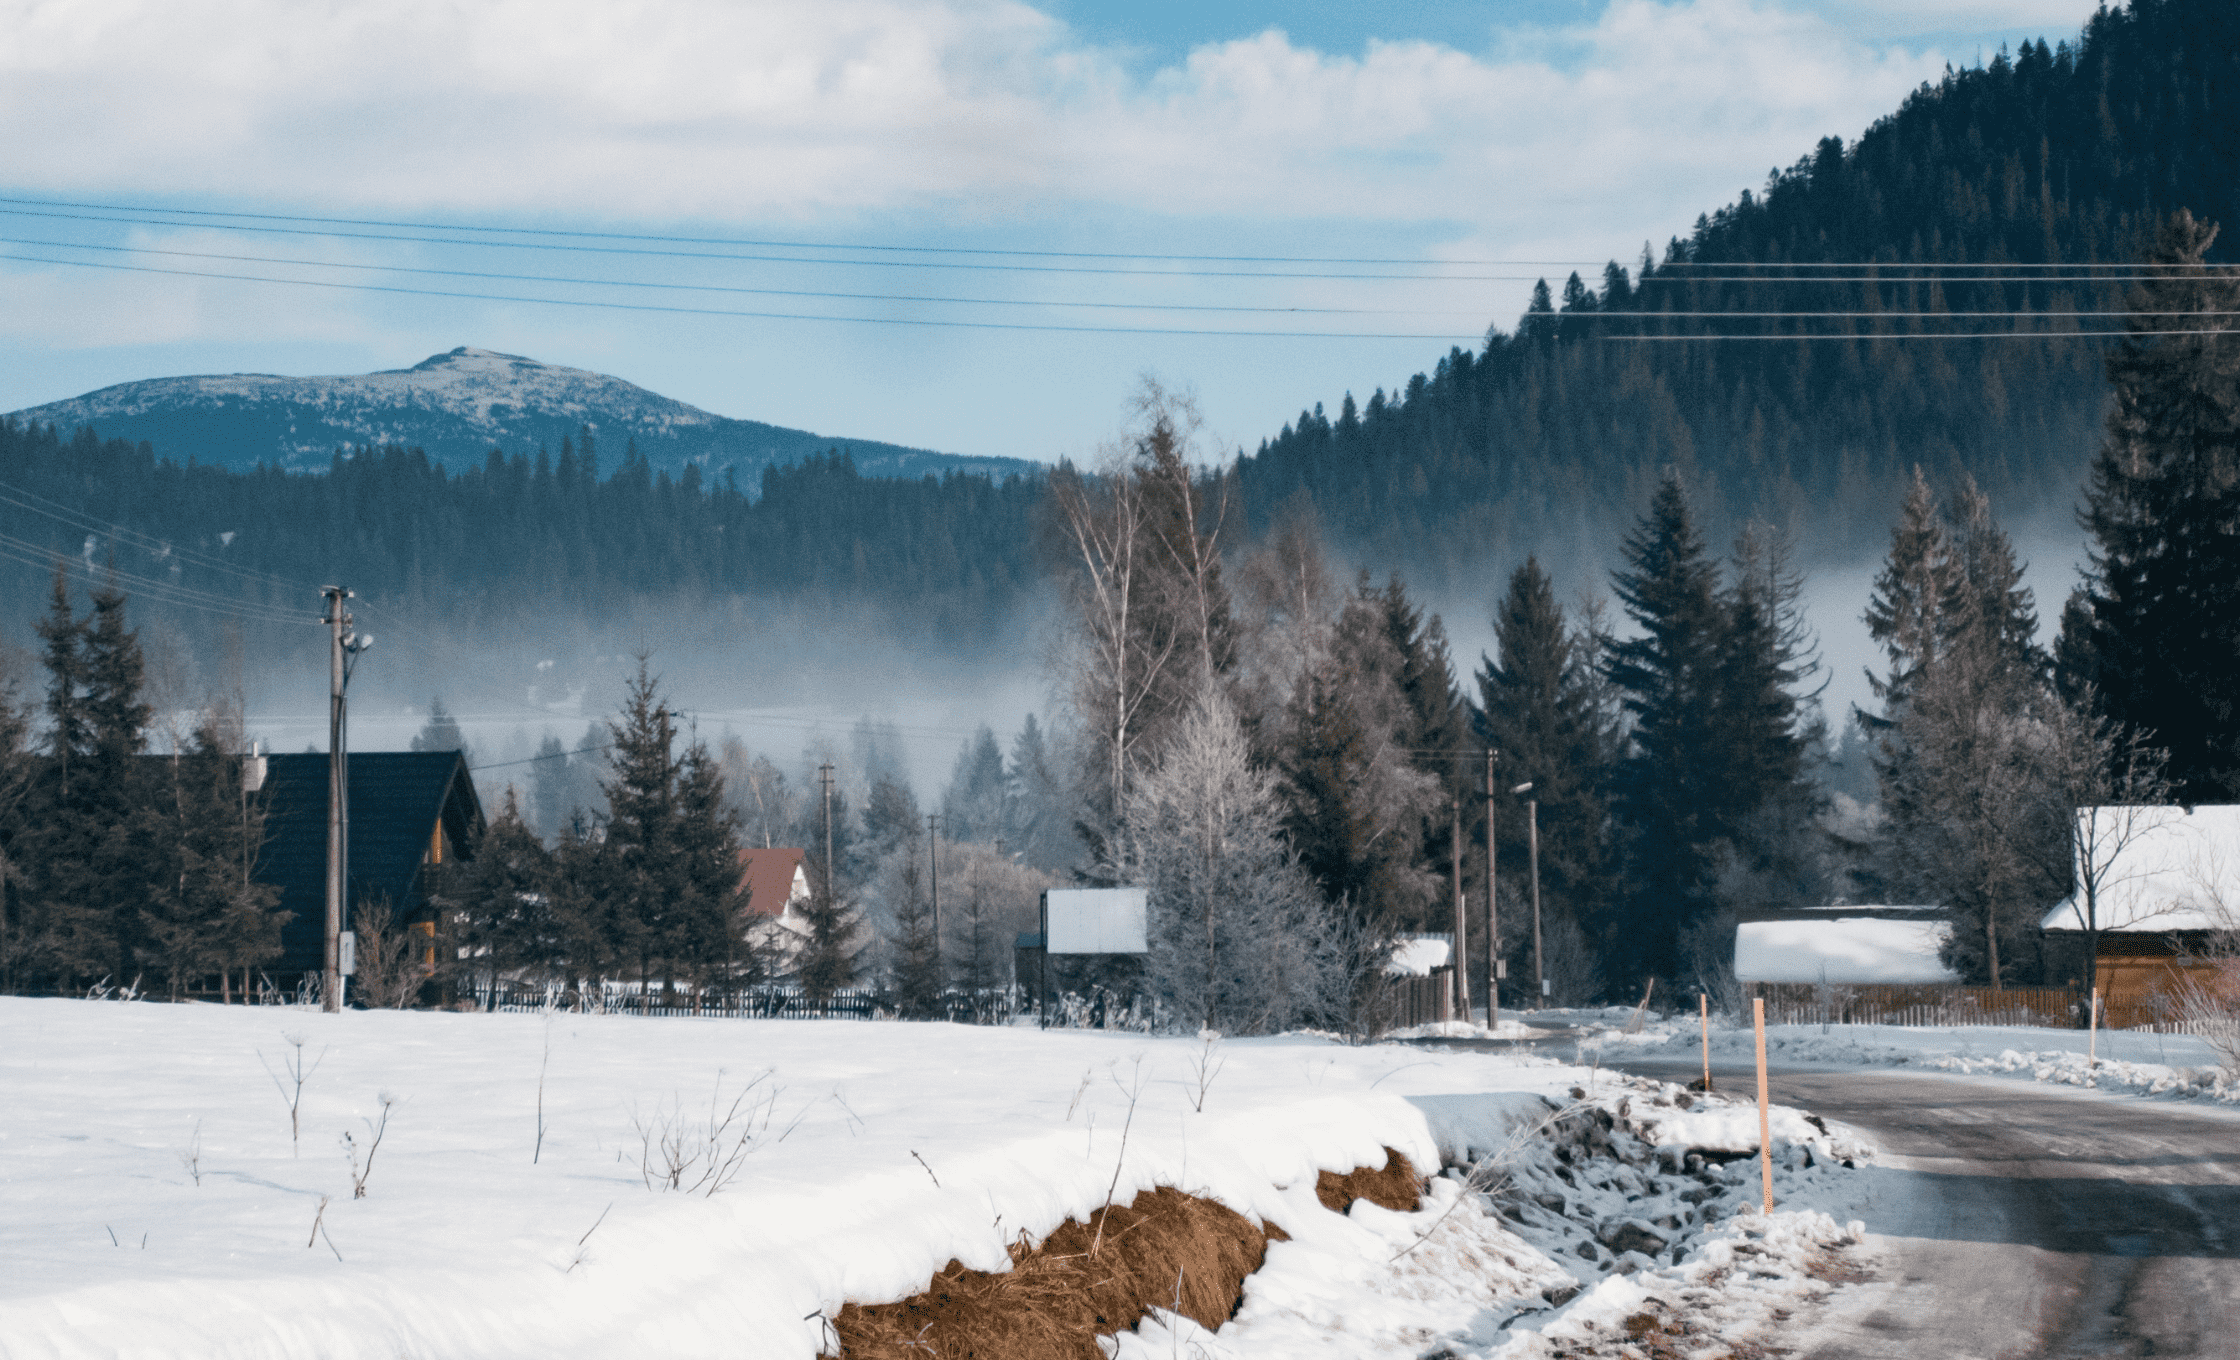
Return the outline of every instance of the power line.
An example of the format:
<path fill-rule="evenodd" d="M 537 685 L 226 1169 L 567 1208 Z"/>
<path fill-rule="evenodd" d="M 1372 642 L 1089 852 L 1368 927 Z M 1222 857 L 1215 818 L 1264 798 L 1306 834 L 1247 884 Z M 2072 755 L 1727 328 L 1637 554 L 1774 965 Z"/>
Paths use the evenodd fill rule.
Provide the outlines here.
<path fill-rule="evenodd" d="M 236 274 L 0 253 L 0 259 L 102 270 L 334 290 L 617 311 L 732 318 L 1066 334 L 1127 334 L 1220 337 L 1373 340 L 1476 341 L 1483 337 L 1477 333 L 1393 333 L 1071 325 L 920 318 L 851 316 L 707 308 L 498 294 Z"/>
<path fill-rule="evenodd" d="M 584 245 L 531 241 L 503 241 L 372 232 L 348 232 L 222 223 L 185 223 L 152 218 L 92 217 L 79 214 L 0 208 L 0 215 L 127 225 L 204 229 L 342 240 L 364 240 L 522 250 L 759 263 L 783 263 L 870 268 L 938 269 L 1004 273 L 1057 274 L 1168 278 L 1314 279 L 1435 282 L 1482 281 L 1532 282 L 1538 275 L 1413 274 L 1302 271 L 1170 269 L 1128 269 L 1092 266 L 1003 264 L 941 260 L 851 259 Z M 1417 262 L 1413 268 L 1436 268 L 1436 262 Z"/>
<path fill-rule="evenodd" d="M 2153 336 L 2204 336 L 2240 333 L 2240 328 L 2183 328 L 2177 329 L 2062 331 L 1900 332 L 1787 334 L 1687 334 L 1665 335 L 1635 334 L 1603 335 L 1600 339 L 1635 342 L 1703 342 L 1886 341 L 1909 340 L 2029 339 L 2119 338 Z"/>
<path fill-rule="evenodd" d="M 1187 254 L 1151 252 L 1104 252 L 775 240 L 729 237 L 693 237 L 662 233 L 627 233 L 481 225 L 186 209 L 1 197 L 0 203 L 42 208 L 64 208 L 111 213 L 155 213 L 169 216 L 381 228 L 396 230 L 468 232 L 584 240 L 642 241 L 773 249 L 799 249 L 1026 258 L 1165 261 L 1199 263 L 1275 263 L 1417 266 L 1428 264 L 1471 266 L 1593 267 L 1595 260 L 1460 259 L 1440 261 L 1400 258 Z M 214 222 L 175 225 L 225 225 Z"/>
<path fill-rule="evenodd" d="M 2142 264 L 2135 261 L 2087 262 L 1967 262 L 1858 260 L 1854 261 L 1712 261 L 1708 262 L 1668 261 L 1657 269 L 1850 269 L 1887 268 L 1913 270 L 1941 269 L 2012 270 L 2135 270 L 2143 268 L 2182 270 L 2240 270 L 2240 264 L 2203 261 L 2166 265 Z"/>
<path fill-rule="evenodd" d="M 783 289 L 524 274 L 232 254 L 0 237 L 0 244 L 246 263 L 292 265 L 314 268 L 519 282 L 823 299 L 943 304 L 1151 311 L 1382 316 L 1387 315 L 1480 315 L 1479 310 L 1244 306 L 1236 305 L 1137 303 L 950 296 Z"/>

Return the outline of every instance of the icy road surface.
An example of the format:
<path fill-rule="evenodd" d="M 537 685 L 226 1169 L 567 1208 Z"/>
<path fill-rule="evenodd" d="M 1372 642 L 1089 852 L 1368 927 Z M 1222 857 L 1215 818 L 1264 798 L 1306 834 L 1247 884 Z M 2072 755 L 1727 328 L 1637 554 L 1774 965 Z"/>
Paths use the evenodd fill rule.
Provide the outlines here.
<path fill-rule="evenodd" d="M 1833 1310 L 1784 1340 L 1801 1360 L 1882 1360 L 1886 1357 L 1992 1360 L 2027 1357 L 2240 1356 L 2240 1112 L 1984 1078 L 1871 1071 L 1775 1071 L 1771 1078 L 1773 1098 L 1867 1130 L 1884 1148 L 1860 1212 L 1873 1229 L 1867 1244 L 1880 1260 L 1879 1280 L 1839 1296 Z M 1683 1060 L 1606 1058 L 1642 1075 L 1678 1080 L 1700 1069 Z M 1748 1066 L 1714 1060 L 1714 1080 L 1727 1092 L 1755 1089 Z"/>

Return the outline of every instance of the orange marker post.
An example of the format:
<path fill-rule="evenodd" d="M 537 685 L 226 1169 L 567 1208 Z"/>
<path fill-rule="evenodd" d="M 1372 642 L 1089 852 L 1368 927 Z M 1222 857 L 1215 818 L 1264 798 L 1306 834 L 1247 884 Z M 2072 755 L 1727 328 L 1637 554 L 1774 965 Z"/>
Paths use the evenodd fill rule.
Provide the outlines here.
<path fill-rule="evenodd" d="M 1764 1213 L 1770 1216 L 1774 1209 L 1774 1199 L 1771 1186 L 1770 1120 L 1764 1012 L 1764 999 L 1756 996 L 1753 1001 L 1758 1098 L 1761 1138 L 1761 1165 Z"/>
<path fill-rule="evenodd" d="M 1707 994 L 1699 994 L 1699 1007 L 1701 1022 L 1703 1073 L 1704 1090 L 1708 1093 L 1713 1089 L 1708 1044 L 1708 999 Z"/>

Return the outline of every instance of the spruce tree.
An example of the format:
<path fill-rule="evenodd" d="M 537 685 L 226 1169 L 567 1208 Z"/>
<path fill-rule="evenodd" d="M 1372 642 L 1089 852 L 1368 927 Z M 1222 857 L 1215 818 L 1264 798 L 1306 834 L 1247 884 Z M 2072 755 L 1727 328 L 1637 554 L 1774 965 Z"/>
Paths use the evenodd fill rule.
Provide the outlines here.
<path fill-rule="evenodd" d="M 522 818 L 517 792 L 509 784 L 498 812 L 467 851 L 443 868 L 435 894 L 451 983 L 471 993 L 494 985 L 502 977 L 517 976 L 541 985 L 557 981 L 570 952 L 557 904 L 554 858 Z"/>
<path fill-rule="evenodd" d="M 634 678 L 628 683 L 622 715 L 610 724 L 609 778 L 600 784 L 609 807 L 600 853 L 601 914 L 618 960 L 633 965 L 643 988 L 659 977 L 667 991 L 678 956 L 679 901 L 683 891 L 675 789 L 674 747 L 678 736 L 673 718 L 642 655 Z"/>
<path fill-rule="evenodd" d="M 282 914 L 276 910 L 279 889 L 255 879 L 255 864 L 262 841 L 262 798 L 243 792 L 240 756 L 232 750 L 227 728 L 214 714 L 204 716 L 186 746 L 161 763 L 161 773 L 146 782 L 152 798 L 141 819 L 160 858 L 160 871 L 139 908 L 138 934 L 174 996 L 198 979 L 260 964 L 277 955 Z"/>
<path fill-rule="evenodd" d="M 1529 850 L 1520 799 L 1508 790 L 1529 780 L 1537 805 L 1543 920 L 1569 920 L 1590 938 L 1598 925 L 1607 890 L 1604 847 L 1606 747 L 1594 707 L 1592 641 L 1569 630 L 1549 577 L 1531 557 L 1513 574 L 1493 617 L 1497 658 L 1483 657 L 1477 675 L 1479 736 L 1496 755 L 1497 790 L 1494 801 L 1502 879 L 1512 888 L 1501 929 L 1510 956 L 1531 938 L 1529 922 L 1512 914 L 1514 904 L 1528 901 Z"/>
<path fill-rule="evenodd" d="M 1624 710 L 1633 718 L 1629 750 L 1614 774 L 1614 813 L 1625 834 L 1626 897 L 1610 937 L 1611 955 L 1628 978 L 1671 974 L 1679 935 L 1707 911 L 1712 844 L 1724 829 L 1718 814 L 1725 804 L 1722 761 L 1712 742 L 1725 628 L 1717 593 L 1717 571 L 1703 547 L 1676 474 L 1662 478 L 1648 511 L 1623 546 L 1627 569 L 1614 575 L 1615 593 L 1641 634 L 1611 643 L 1604 672 L 1623 693 Z"/>
<path fill-rule="evenodd" d="M 2128 337 L 2107 358 L 2113 397 L 2105 438 L 2093 462 L 2082 520 L 2093 537 L 2082 608 L 2065 613 L 2075 631 L 2061 642 L 2072 692 L 2090 685 L 2108 717 L 2149 737 L 2169 753 L 2168 774 L 2182 802 L 2240 801 L 2240 559 L 2240 353 L 2226 332 L 2231 314 L 2240 311 L 2240 279 L 2203 265 L 2218 228 L 2182 210 L 2162 222 L 2144 271 L 2149 279 L 2132 290 Z"/>

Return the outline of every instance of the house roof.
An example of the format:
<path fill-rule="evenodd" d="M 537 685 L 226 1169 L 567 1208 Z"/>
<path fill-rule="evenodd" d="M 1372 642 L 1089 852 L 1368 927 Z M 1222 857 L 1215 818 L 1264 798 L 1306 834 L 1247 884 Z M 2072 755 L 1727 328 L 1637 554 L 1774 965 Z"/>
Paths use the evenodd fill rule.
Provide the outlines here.
<path fill-rule="evenodd" d="M 805 851 L 797 848 L 768 848 L 764 849 L 743 849 L 740 853 L 742 868 L 741 888 L 746 895 L 747 912 L 767 917 L 779 917 L 795 895 L 798 887 L 806 894 L 804 871 Z"/>
<path fill-rule="evenodd" d="M 1741 923 L 1736 929 L 1735 976 L 1744 982 L 1819 982 L 1863 984 L 1949 983 L 1959 981 L 1958 975 L 1942 963 L 1938 953 L 1950 934 L 1950 925 L 1936 920 L 1871 917 L 1823 916 Z"/>
<path fill-rule="evenodd" d="M 2042 918 L 2043 929 L 2075 932 L 2085 929 L 2084 858 L 2097 847 L 2097 859 L 2104 865 L 2095 895 L 2099 929 L 2114 932 L 2159 932 L 2240 929 L 2240 805 L 2202 805 L 2191 808 L 2152 806 L 2105 806 L 2078 809 L 2078 890 Z"/>
<path fill-rule="evenodd" d="M 1452 953 L 1452 935 L 1419 934 L 1402 937 L 1396 942 L 1393 953 L 1385 968 L 1386 975 L 1394 976 L 1428 976 L 1433 969 L 1448 966 Z"/>
<path fill-rule="evenodd" d="M 421 907 L 420 869 L 440 819 L 450 844 L 463 848 L 481 833 L 485 821 L 470 774 L 459 751 L 422 753 L 372 752 L 348 755 L 349 882 L 345 905 L 385 897 L 400 917 L 409 917 Z M 282 954 L 274 974 L 314 971 L 323 963 L 328 801 L 328 757 L 323 754 L 275 755 L 266 758 L 267 842 L 258 863 L 257 878 L 281 888 L 280 908 L 295 914 L 282 929 Z"/>

